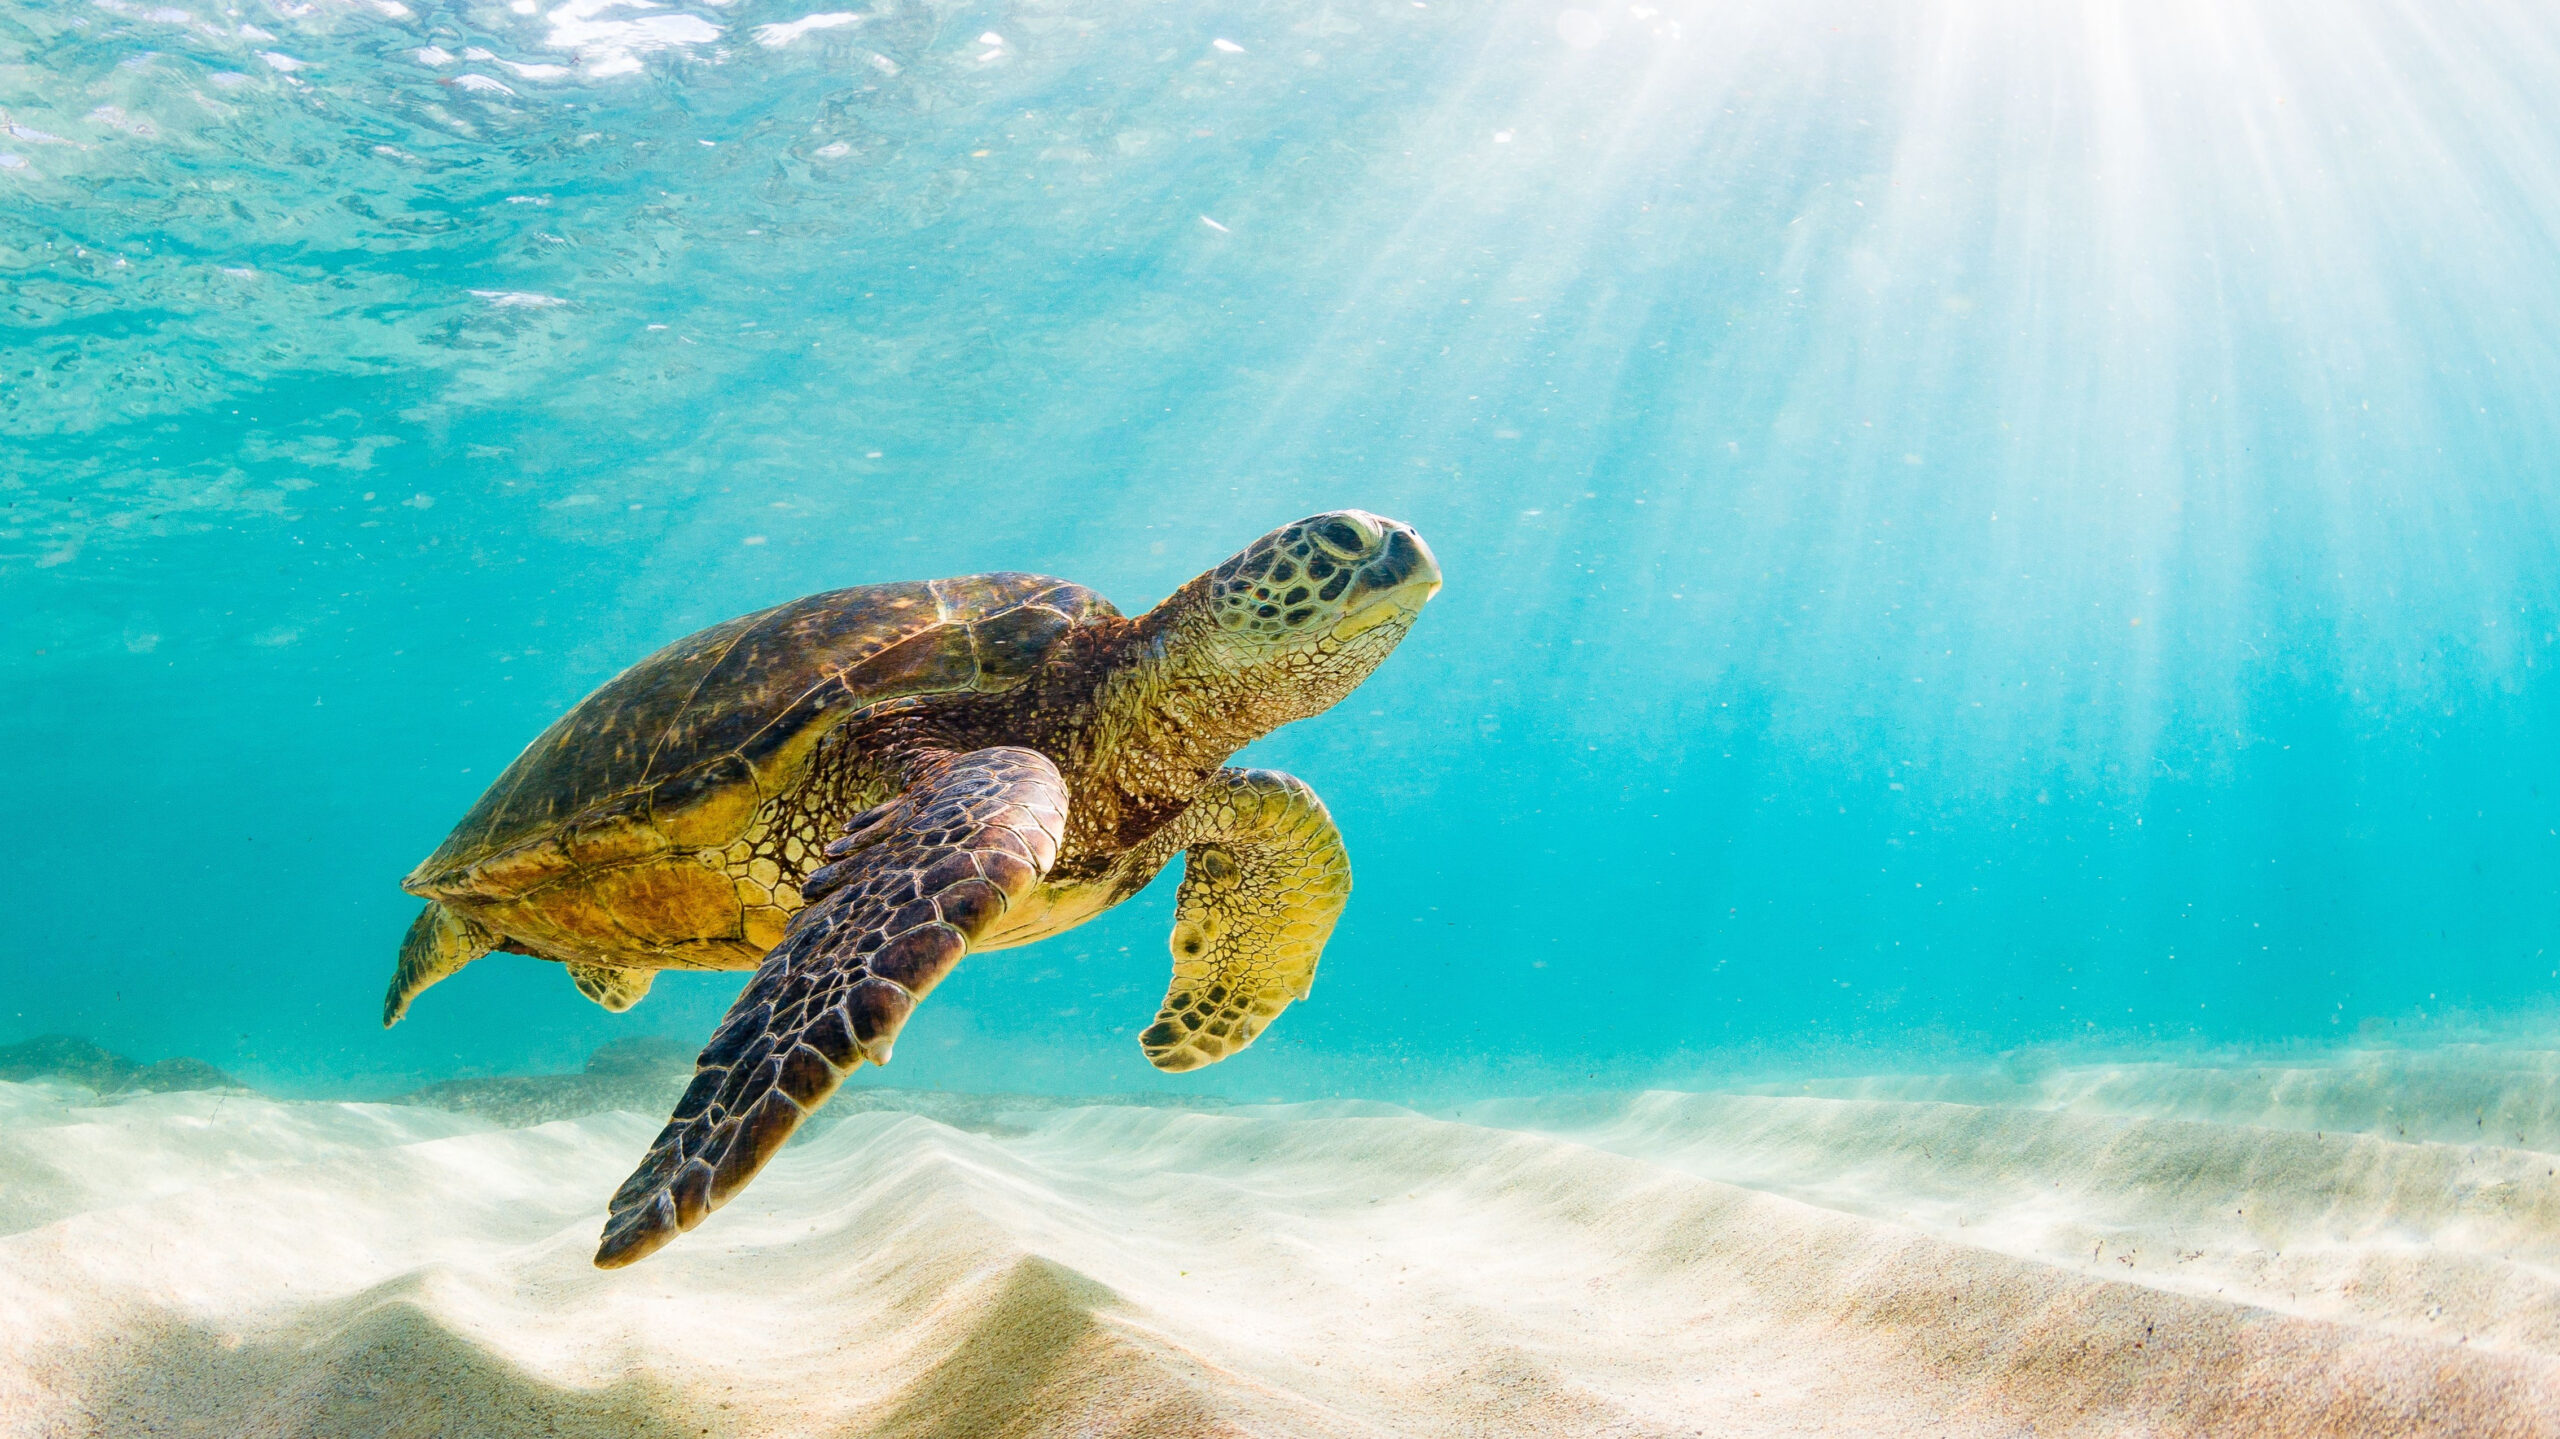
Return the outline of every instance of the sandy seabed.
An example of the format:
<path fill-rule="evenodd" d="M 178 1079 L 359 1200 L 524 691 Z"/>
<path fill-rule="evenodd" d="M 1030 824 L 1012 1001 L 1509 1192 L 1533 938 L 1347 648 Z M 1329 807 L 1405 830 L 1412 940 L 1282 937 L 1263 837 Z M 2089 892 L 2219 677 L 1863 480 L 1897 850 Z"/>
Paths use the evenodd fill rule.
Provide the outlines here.
<path fill-rule="evenodd" d="M 788 1149 L 750 1190 L 674 1247 L 625 1272 L 589 1267 L 603 1205 L 659 1122 L 621 1111 L 518 1127 L 422 1107 L 177 1093 L 106 1103 L 69 1086 L 0 1084 L 0 1432 L 36 1436 L 897 1436 L 2560 1435 L 2560 1055 L 2513 1051 L 2349 1055 L 2292 1067 L 2152 1065 L 1794 1085 L 1776 1091 L 1506 1099 L 1430 1116 L 1385 1106 L 1008 1108 L 1002 1100 L 854 1113 Z"/>

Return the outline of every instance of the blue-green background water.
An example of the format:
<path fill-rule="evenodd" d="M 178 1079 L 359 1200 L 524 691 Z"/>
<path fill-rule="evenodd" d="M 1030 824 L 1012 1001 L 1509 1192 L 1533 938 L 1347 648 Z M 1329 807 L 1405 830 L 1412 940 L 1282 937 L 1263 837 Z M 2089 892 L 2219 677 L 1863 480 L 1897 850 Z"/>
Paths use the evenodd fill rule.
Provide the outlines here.
<path fill-rule="evenodd" d="M 0 1040 L 67 1030 L 146 1058 L 190 1053 L 284 1090 L 379 1090 L 458 1073 L 565 1067 L 616 1033 L 705 1034 L 738 977 L 671 975 L 629 1016 L 604 1016 L 548 964 L 496 955 L 432 992 L 396 1032 L 374 1022 L 409 900 L 396 881 L 549 718 L 652 646 L 720 618 L 823 587 L 1011 567 L 1075 577 L 1134 611 L 1289 517 L 1354 504 L 1414 521 L 1442 556 L 1449 587 L 1389 666 L 1346 704 L 1259 747 L 1327 795 L 1352 844 L 1360 887 L 1313 992 L 1245 1056 L 1183 1080 L 1154 1076 L 1132 1041 L 1163 989 L 1169 885 L 1059 941 L 972 961 L 918 1014 L 889 1082 L 1084 1091 L 1164 1086 L 1251 1095 L 1664 1081 L 1734 1063 L 1881 1064 L 2070 1043 L 2122 1051 L 2560 1023 L 2560 475 L 2560 17 L 2532 4 L 1862 0 L 1704 4 L 945 4 L 20 0 L 0 17 Z"/>

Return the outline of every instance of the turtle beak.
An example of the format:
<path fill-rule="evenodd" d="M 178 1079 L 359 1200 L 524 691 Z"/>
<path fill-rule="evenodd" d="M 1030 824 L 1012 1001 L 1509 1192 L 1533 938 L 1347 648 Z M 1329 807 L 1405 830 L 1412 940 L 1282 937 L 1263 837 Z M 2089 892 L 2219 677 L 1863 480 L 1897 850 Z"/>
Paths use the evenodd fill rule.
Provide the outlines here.
<path fill-rule="evenodd" d="M 1379 520 L 1385 538 L 1379 556 L 1361 568 L 1351 605 L 1330 632 L 1335 641 L 1346 641 L 1386 623 L 1398 620 L 1409 621 L 1442 588 L 1443 574 L 1429 547 L 1411 527 L 1394 521 Z"/>

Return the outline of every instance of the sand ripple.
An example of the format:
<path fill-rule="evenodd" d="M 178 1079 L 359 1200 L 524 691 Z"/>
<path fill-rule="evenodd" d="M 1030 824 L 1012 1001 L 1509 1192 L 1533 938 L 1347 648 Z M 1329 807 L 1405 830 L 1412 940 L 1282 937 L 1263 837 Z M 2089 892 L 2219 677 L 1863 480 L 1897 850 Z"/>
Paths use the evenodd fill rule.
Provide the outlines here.
<path fill-rule="evenodd" d="M 2560 1158 L 2532 1149 L 2238 1121 L 2246 1084 L 2165 1083 L 2149 1106 L 2069 1071 L 1954 1103 L 1955 1081 L 1875 1081 L 1837 1095 L 1659 1094 L 1481 1103 L 1450 1119 L 1372 1105 L 1189 1111 L 1133 1106 L 1027 1111 L 971 1128 L 889 1111 L 859 1113 L 788 1150 L 749 1192 L 675 1247 L 628 1272 L 588 1266 L 602 1204 L 657 1120 L 611 1113 L 511 1130 L 428 1110 L 178 1094 L 89 1107 L 60 1091 L 0 1084 L 0 1364 L 0 1421 L 12 1435 L 1362 1435 L 2560 1435 Z"/>

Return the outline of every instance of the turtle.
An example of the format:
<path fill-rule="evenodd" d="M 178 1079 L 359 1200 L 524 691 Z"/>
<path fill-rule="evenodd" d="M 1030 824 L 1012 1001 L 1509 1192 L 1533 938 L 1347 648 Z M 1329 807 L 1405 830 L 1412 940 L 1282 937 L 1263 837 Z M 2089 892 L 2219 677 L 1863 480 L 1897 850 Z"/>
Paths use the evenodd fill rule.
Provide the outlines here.
<path fill-rule="evenodd" d="M 1443 580 L 1435 557 L 1412 526 L 1359 510 L 1337 510 L 1281 526 L 1132 619 L 1091 588 L 1014 571 L 829 590 L 720 623 L 650 654 L 567 710 L 499 776 L 402 888 L 427 901 L 402 942 L 382 1021 L 394 1025 L 424 989 L 494 950 L 560 962 L 580 993 L 615 1013 L 631 1008 L 662 969 L 754 971 L 697 1058 L 694 1078 L 637 1168 L 612 1197 L 595 1264 L 613 1269 L 651 1255 L 741 1191 L 804 1118 L 861 1064 L 885 1065 L 912 1010 L 963 957 L 1055 936 L 1130 898 L 1183 855 L 1170 944 L 1174 973 L 1139 1047 L 1158 1069 L 1185 1072 L 1240 1052 L 1308 988 L 1352 886 L 1344 840 L 1322 799 L 1296 776 L 1226 763 L 1246 743 L 1338 703 L 1398 646 Z"/>

